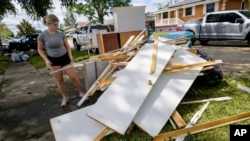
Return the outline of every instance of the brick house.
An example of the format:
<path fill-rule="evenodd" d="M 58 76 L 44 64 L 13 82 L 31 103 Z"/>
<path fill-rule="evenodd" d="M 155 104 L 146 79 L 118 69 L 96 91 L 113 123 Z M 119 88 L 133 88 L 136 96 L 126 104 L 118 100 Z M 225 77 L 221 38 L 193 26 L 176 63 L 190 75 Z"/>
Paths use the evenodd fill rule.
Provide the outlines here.
<path fill-rule="evenodd" d="M 203 18 L 203 17 L 205 13 L 218 11 L 233 10 L 246 9 L 248 6 L 248 1 L 246 0 L 184 0 L 182 1 L 174 4 L 168 7 L 159 10 L 154 12 L 155 16 L 155 31 L 176 31 L 177 27 L 182 24 L 191 19 Z"/>

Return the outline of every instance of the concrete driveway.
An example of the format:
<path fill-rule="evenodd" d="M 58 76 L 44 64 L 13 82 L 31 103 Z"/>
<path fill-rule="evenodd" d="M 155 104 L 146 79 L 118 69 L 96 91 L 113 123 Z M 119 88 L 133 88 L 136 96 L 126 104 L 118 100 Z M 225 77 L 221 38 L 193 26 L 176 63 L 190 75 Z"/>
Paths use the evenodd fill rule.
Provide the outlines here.
<path fill-rule="evenodd" d="M 204 51 L 211 57 L 216 60 L 221 59 L 223 62 L 220 66 L 224 74 L 230 74 L 228 75 L 240 73 L 246 71 L 248 71 L 250 68 L 250 46 L 249 48 L 246 44 L 246 42 L 238 41 L 211 41 L 207 43 L 209 44 L 204 46 L 203 46 L 199 44 L 195 44 L 195 45 L 191 47 L 194 48 L 199 49 Z"/>

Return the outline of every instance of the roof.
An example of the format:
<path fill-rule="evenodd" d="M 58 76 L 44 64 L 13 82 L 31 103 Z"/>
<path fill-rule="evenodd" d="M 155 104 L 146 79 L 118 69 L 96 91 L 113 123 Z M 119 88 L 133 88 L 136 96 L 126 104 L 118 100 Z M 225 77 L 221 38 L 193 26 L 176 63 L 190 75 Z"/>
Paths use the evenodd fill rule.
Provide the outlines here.
<path fill-rule="evenodd" d="M 196 5 L 211 3 L 221 1 L 219 0 L 184 0 L 180 2 L 178 2 L 168 7 L 166 7 L 152 13 L 156 14 L 160 12 L 164 12 L 170 10 L 177 9 L 178 7 L 181 8 L 189 6 Z"/>
<path fill-rule="evenodd" d="M 151 12 L 147 12 L 149 13 L 145 13 L 145 21 L 151 21 L 155 20 L 155 15 Z"/>
<path fill-rule="evenodd" d="M 89 24 L 89 22 L 78 22 L 77 24 L 76 22 L 75 28 L 79 28 L 85 26 Z"/>
<path fill-rule="evenodd" d="M 174 5 L 168 7 L 171 8 L 185 5 L 199 2 L 205 1 L 207 0 L 186 0 L 179 2 L 174 4 Z"/>

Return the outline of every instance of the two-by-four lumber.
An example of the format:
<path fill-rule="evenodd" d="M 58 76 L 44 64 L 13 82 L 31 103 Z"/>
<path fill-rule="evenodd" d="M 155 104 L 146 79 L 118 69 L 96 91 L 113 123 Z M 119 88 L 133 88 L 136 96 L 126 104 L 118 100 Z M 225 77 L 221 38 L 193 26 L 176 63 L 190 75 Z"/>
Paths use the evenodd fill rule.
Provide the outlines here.
<path fill-rule="evenodd" d="M 187 123 L 186 122 L 182 117 L 176 109 L 172 114 L 171 117 L 177 126 L 178 128 L 182 128 L 186 126 Z"/>
<path fill-rule="evenodd" d="M 153 74 L 155 72 L 156 68 L 156 65 L 157 61 L 156 63 L 157 58 L 158 44 L 158 36 L 156 36 L 154 40 L 153 49 L 152 58 L 151 65 L 150 74 Z"/>
<path fill-rule="evenodd" d="M 155 141 L 163 141 L 175 139 L 178 137 L 180 137 L 185 136 L 190 134 L 194 134 L 206 131 L 216 128 L 231 124 L 242 121 L 250 119 L 250 112 L 246 112 L 248 113 L 244 113 L 237 115 L 232 116 L 217 120 L 201 124 L 196 125 L 192 127 L 186 128 L 181 129 L 172 131 L 165 133 L 160 134 L 155 137 L 154 140 Z"/>
<path fill-rule="evenodd" d="M 130 46 L 134 46 L 138 41 L 141 36 L 143 36 L 143 35 L 146 30 L 146 28 L 144 29 L 138 34 L 134 40 L 132 40 L 132 42 L 128 45 Z"/>
<path fill-rule="evenodd" d="M 215 65 L 217 63 L 221 63 L 222 61 L 220 60 L 216 60 L 218 61 L 213 61 L 201 62 L 187 65 L 179 66 L 175 66 L 171 67 L 171 65 L 166 67 L 164 71 L 164 73 L 174 72 L 177 71 L 181 71 L 185 69 L 190 69 L 196 67 L 202 67 L 206 66 Z"/>

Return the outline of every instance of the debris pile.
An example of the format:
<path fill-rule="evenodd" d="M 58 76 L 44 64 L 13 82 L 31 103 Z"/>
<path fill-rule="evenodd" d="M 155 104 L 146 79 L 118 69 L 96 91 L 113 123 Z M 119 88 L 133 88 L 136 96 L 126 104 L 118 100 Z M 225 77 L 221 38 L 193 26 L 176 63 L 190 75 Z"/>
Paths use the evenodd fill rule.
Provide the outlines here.
<path fill-rule="evenodd" d="M 76 105 L 81 106 L 86 99 L 91 97 L 97 90 L 104 91 L 95 104 L 51 119 L 50 122 L 56 140 L 60 141 L 81 140 L 87 141 L 100 140 L 105 136 L 114 132 L 123 135 L 132 130 L 133 125 L 137 126 L 151 136 L 156 140 L 172 139 L 177 138 L 182 141 L 187 133 L 196 133 L 199 131 L 194 129 L 190 132 L 185 132 L 192 128 L 195 123 L 209 104 L 209 101 L 216 100 L 220 101 L 231 99 L 227 97 L 219 99 L 211 99 L 206 101 L 207 103 L 194 117 L 188 124 L 181 117 L 176 109 L 187 92 L 197 77 L 205 70 L 211 69 L 216 63 L 222 63 L 222 60 L 206 60 L 197 55 L 197 50 L 189 48 L 169 44 L 170 40 L 159 37 L 154 37 L 154 43 L 138 44 L 143 39 L 145 30 L 133 39 L 129 39 L 125 46 L 118 50 L 100 55 L 92 59 L 108 61 L 108 65 L 88 90 L 83 98 Z M 167 133 L 167 135 L 159 134 L 162 129 L 168 121 L 172 121 L 170 122 L 180 130 L 184 130 L 181 134 L 175 133 L 173 134 Z"/>

